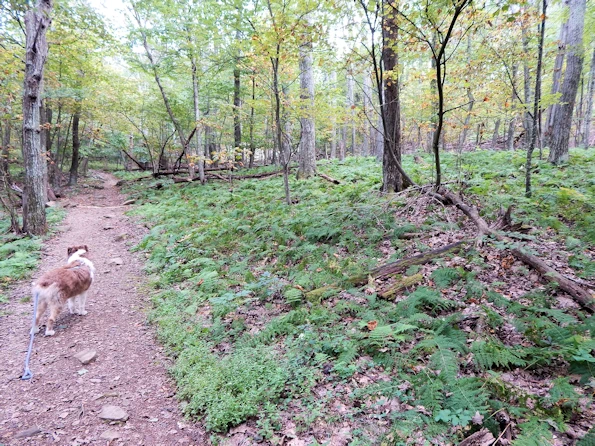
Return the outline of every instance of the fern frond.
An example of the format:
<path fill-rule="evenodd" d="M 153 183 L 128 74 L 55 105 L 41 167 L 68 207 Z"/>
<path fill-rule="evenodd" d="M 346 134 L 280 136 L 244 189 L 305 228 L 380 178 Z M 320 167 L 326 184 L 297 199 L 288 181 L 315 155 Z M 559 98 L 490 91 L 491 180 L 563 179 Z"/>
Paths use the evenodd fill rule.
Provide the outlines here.
<path fill-rule="evenodd" d="M 481 379 L 471 377 L 467 377 L 454 380 L 448 387 L 451 393 L 445 402 L 445 407 L 455 411 L 461 409 L 467 409 L 474 413 L 477 412 L 484 413 L 488 408 L 488 401 L 489 395 Z"/>
<path fill-rule="evenodd" d="M 474 361 L 479 368 L 484 370 L 488 370 L 494 367 L 502 367 L 506 368 L 512 366 L 524 366 L 528 363 L 522 358 L 526 355 L 524 351 L 516 351 L 511 348 L 506 346 L 495 340 L 490 340 L 486 341 L 477 341 L 472 344 L 471 350 L 474 356 Z"/>
<path fill-rule="evenodd" d="M 431 355 L 429 359 L 429 365 L 431 369 L 440 372 L 439 376 L 444 382 L 448 382 L 452 380 L 455 380 L 459 371 L 458 363 L 456 353 L 449 349 L 443 349 L 439 347 L 434 354 Z"/>
<path fill-rule="evenodd" d="M 512 443 L 513 446 L 543 446 L 552 445 L 552 436 L 548 424 L 538 419 L 531 419 L 530 421 L 520 424 L 519 427 L 522 433 Z"/>
<path fill-rule="evenodd" d="M 452 283 L 460 279 L 461 275 L 457 269 L 453 268 L 441 268 L 432 272 L 431 277 L 436 285 L 437 288 L 442 289 L 449 287 Z"/>

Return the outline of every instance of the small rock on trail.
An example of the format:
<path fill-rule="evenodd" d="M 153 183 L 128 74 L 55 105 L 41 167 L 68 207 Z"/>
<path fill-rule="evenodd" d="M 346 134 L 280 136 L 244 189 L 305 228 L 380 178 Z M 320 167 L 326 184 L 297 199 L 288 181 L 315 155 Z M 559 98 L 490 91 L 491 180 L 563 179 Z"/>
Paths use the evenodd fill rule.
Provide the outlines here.
<path fill-rule="evenodd" d="M 125 410 L 118 406 L 108 405 L 102 407 L 101 411 L 98 416 L 102 419 L 112 421 L 125 421 L 129 418 L 128 414 Z"/>

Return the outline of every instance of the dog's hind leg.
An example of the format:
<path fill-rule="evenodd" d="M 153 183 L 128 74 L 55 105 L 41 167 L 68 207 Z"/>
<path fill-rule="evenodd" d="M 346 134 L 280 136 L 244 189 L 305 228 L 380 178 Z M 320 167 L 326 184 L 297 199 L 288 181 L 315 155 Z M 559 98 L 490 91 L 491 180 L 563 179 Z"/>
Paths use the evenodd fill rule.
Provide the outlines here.
<path fill-rule="evenodd" d="M 67 300 L 67 304 L 68 308 L 70 314 L 74 314 L 76 309 L 75 305 L 76 303 L 75 298 L 70 298 Z"/>
<path fill-rule="evenodd" d="M 47 303 L 45 299 L 43 299 L 38 302 L 37 312 L 35 322 L 35 326 L 33 327 L 33 331 L 34 333 L 38 333 L 40 329 L 40 325 L 41 319 L 46 310 L 47 306 Z"/>
<path fill-rule="evenodd" d="M 78 314 L 81 315 L 85 315 L 88 313 L 85 309 L 87 295 L 87 291 L 85 291 L 75 298 L 78 303 Z"/>
<path fill-rule="evenodd" d="M 60 312 L 61 307 L 58 305 L 51 305 L 50 308 L 50 313 L 47 324 L 45 334 L 47 336 L 51 336 L 55 334 L 54 325 L 57 318 Z"/>

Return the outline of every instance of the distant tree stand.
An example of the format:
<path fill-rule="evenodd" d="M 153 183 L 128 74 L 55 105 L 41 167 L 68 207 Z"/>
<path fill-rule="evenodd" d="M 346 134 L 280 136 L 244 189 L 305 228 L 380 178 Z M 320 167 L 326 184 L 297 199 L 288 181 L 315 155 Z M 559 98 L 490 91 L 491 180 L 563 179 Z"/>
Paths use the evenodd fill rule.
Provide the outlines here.
<path fill-rule="evenodd" d="M 25 173 L 24 184 L 23 209 L 23 232 L 35 235 L 44 235 L 47 231 L 45 208 L 47 193 L 46 189 L 47 179 L 47 165 L 45 157 L 42 151 L 40 123 L 40 114 L 41 96 L 43 88 L 43 71 L 48 52 L 46 33 L 51 23 L 50 16 L 52 9 L 52 0 L 39 0 L 36 8 L 27 12 L 25 16 L 26 38 L 26 61 L 23 100 L 23 145 L 22 149 Z"/>

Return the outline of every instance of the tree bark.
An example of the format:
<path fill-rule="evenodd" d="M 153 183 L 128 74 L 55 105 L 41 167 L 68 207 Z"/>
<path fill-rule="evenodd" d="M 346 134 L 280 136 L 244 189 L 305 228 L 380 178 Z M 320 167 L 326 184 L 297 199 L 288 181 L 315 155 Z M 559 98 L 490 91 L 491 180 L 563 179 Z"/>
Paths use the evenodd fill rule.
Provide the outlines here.
<path fill-rule="evenodd" d="M 48 52 L 46 33 L 51 23 L 50 16 L 52 9 L 52 0 L 39 0 L 35 9 L 27 12 L 25 16 L 26 38 L 26 56 L 23 104 L 23 145 L 22 149 L 24 165 L 23 226 L 24 232 L 36 235 L 44 235 L 47 231 L 47 226 L 45 210 L 47 169 L 46 159 L 43 154 L 40 137 L 40 104 L 43 87 L 43 77 L 44 67 Z"/>
<path fill-rule="evenodd" d="M 356 156 L 360 154 L 356 145 L 356 138 L 355 115 L 355 107 L 354 84 L 354 80 L 353 71 L 351 67 L 347 74 L 347 95 L 348 113 L 350 117 L 349 123 L 350 127 L 351 139 L 349 151 L 352 156 Z"/>
<path fill-rule="evenodd" d="M 297 178 L 307 178 L 316 174 L 315 126 L 314 117 L 314 80 L 311 37 L 308 33 L 304 33 L 303 40 L 299 48 L 300 87 L 301 111 L 301 135 L 298 165 Z"/>
<path fill-rule="evenodd" d="M 532 121 L 528 107 L 532 103 L 530 69 L 528 61 L 531 56 L 529 54 L 529 40 L 526 29 L 524 24 L 521 24 L 522 44 L 524 55 L 523 61 L 524 87 L 524 96 L 525 110 L 523 120 L 525 142 L 524 147 L 528 147 L 530 144 L 532 132 L 532 126 L 531 128 Z"/>
<path fill-rule="evenodd" d="M 585 148 L 590 147 L 590 130 L 592 118 L 593 108 L 593 103 L 595 88 L 595 48 L 594 48 L 591 61 L 589 80 L 586 102 L 586 107 L 584 129 L 584 142 Z"/>
<path fill-rule="evenodd" d="M 539 131 L 538 125 L 539 105 L 541 98 L 541 89 L 542 67 L 543 52 L 545 31 L 547 4 L 547 0 L 543 0 L 542 13 L 538 50 L 538 57 L 534 96 L 534 101 L 532 121 L 531 125 L 532 133 L 530 143 L 527 152 L 527 156 L 525 168 L 525 172 L 526 176 L 525 181 L 525 196 L 529 198 L 532 194 L 531 185 L 532 154 L 535 148 Z"/>
<path fill-rule="evenodd" d="M 569 141 L 572 122 L 572 118 L 576 96 L 581 75 L 584 55 L 583 40 L 584 20 L 586 5 L 586 0 L 568 0 L 570 12 L 567 35 L 567 61 L 561 93 L 560 103 L 556 109 L 553 121 L 551 146 L 548 161 L 556 165 L 566 162 L 568 158 Z"/>
<path fill-rule="evenodd" d="M 240 95 L 241 82 L 240 75 L 240 71 L 239 66 L 236 65 L 233 70 L 234 82 L 234 105 L 233 109 L 234 131 L 234 147 L 241 148 L 242 138 L 240 115 L 241 100 Z"/>
<path fill-rule="evenodd" d="M 77 104 L 73 117 L 72 132 L 72 156 L 68 186 L 72 186 L 77 184 L 78 180 L 78 171 L 80 155 L 79 154 L 80 149 L 79 126 L 80 116 L 81 112 L 81 108 L 80 104 Z"/>
<path fill-rule="evenodd" d="M 371 141 L 373 133 L 373 127 L 372 122 L 374 114 L 372 104 L 372 81 L 370 73 L 364 73 L 363 86 L 363 99 L 364 115 L 365 119 L 361 153 L 362 156 L 369 156 L 371 151 L 370 148 L 372 146 Z"/>
<path fill-rule="evenodd" d="M 337 158 L 337 121 L 336 114 L 334 109 L 336 105 L 333 93 L 332 105 L 331 118 L 331 125 L 332 127 L 331 132 L 330 151 L 330 155 L 331 159 Z M 336 86 L 337 77 L 336 75 L 336 71 L 332 71 L 330 76 L 331 84 L 334 89 Z"/>
<path fill-rule="evenodd" d="M 2 140 L 2 150 L 0 154 L 0 172 L 4 172 L 8 176 L 10 175 L 9 168 L 9 162 L 10 152 L 9 154 L 11 135 L 11 124 L 9 119 L 5 119 L 3 123 Z"/>
<path fill-rule="evenodd" d="M 561 25 L 558 43 L 558 51 L 555 58 L 552 83 L 551 94 L 553 95 L 559 93 L 560 82 L 565 54 L 567 36 L 568 22 L 566 22 Z M 550 147 L 552 139 L 551 137 L 553 128 L 553 120 L 557 104 L 553 104 L 549 107 L 545 129 L 545 145 Z"/>
<path fill-rule="evenodd" d="M 398 56 L 394 49 L 397 41 L 397 25 L 393 14 L 387 12 L 384 19 L 382 61 L 384 66 L 385 78 L 383 83 L 384 101 L 384 143 L 383 166 L 383 183 L 381 188 L 383 192 L 391 193 L 402 191 L 406 185 L 403 181 L 403 177 L 398 167 L 401 163 L 401 137 L 399 83 L 397 72 L 398 66 Z"/>
<path fill-rule="evenodd" d="M 192 56 L 191 62 L 192 68 L 193 97 L 194 115 L 195 124 L 197 127 L 200 119 L 199 94 L 197 68 L 197 62 L 195 56 Z M 201 154 L 202 144 L 200 131 L 195 131 L 196 149 L 196 158 L 197 156 L 196 164 L 198 165 L 199 179 L 203 185 L 205 181 L 204 166 L 204 158 Z"/>
<path fill-rule="evenodd" d="M 514 133 L 516 125 L 516 110 L 515 103 L 517 98 L 515 93 L 516 89 L 516 84 L 518 68 L 518 64 L 514 64 L 512 68 L 512 80 L 511 78 L 512 85 L 512 91 L 510 101 L 511 101 L 510 106 L 512 110 L 512 116 L 508 124 L 508 128 L 506 140 L 506 149 L 510 151 L 514 149 Z"/>

